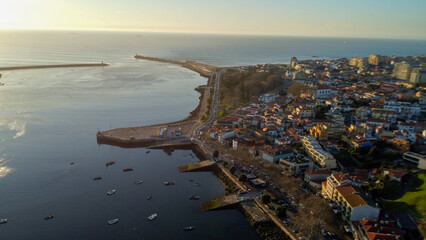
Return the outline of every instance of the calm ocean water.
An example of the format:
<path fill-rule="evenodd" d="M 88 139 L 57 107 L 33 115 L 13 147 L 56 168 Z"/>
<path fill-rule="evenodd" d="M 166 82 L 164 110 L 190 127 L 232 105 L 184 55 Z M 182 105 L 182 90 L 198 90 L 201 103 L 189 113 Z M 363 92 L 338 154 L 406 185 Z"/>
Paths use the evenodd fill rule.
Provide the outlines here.
<path fill-rule="evenodd" d="M 9 218 L 9 223 L 0 225 L 0 239 L 259 239 L 257 233 L 237 210 L 201 213 L 199 201 L 188 201 L 188 195 L 200 195 L 203 201 L 224 193 L 223 186 L 212 173 L 178 173 L 176 167 L 197 160 L 190 156 L 191 151 L 175 151 L 171 156 L 158 149 L 147 155 L 144 149 L 126 149 L 96 144 L 97 129 L 104 129 L 166 122 L 185 118 L 198 103 L 198 93 L 192 90 L 198 85 L 205 84 L 206 80 L 190 70 L 171 65 L 137 60 L 133 58 L 134 54 L 180 60 L 191 59 L 217 65 L 243 65 L 261 63 L 287 63 L 293 55 L 301 59 L 311 58 L 330 59 L 342 57 L 365 56 L 375 53 L 390 55 L 408 55 L 425 54 L 426 41 L 321 38 L 222 36 L 136 33 L 66 32 L 39 32 L 0 31 L 0 66 L 93 62 L 105 61 L 111 66 L 102 68 L 75 68 L 30 70 L 3 72 L 0 81 L 6 84 L 0 87 L 0 218 Z M 119 217 L 120 222 L 113 226 L 106 225 L 106 220 Z M 155 212 L 159 214 L 159 218 L 150 223 L 145 218 Z M 197 230 L 183 233 L 182 227 L 193 224 Z M 175 180 L 176 186 L 164 187 L 163 181 Z M 107 197 L 106 191 L 117 188 L 117 194 Z M 56 219 L 45 221 L 41 218 L 54 213 Z M 134 167 L 134 172 L 123 173 L 121 168 Z M 112 160 L 118 162 L 107 169 L 104 163 Z M 140 186 L 132 183 L 139 179 L 145 181 Z M 92 181 L 95 176 L 103 176 L 102 181 Z M 144 198 L 151 193 L 154 199 L 148 201 Z M 200 182 L 202 187 L 194 187 L 193 182 Z"/>

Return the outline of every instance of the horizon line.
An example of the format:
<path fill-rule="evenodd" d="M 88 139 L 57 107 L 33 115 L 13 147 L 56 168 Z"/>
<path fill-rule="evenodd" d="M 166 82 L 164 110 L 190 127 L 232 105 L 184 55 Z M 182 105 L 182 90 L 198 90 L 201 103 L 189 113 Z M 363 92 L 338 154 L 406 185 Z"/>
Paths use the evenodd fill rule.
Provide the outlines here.
<path fill-rule="evenodd" d="M 324 38 L 340 38 L 363 39 L 373 39 L 396 40 L 407 40 L 422 41 L 426 41 L 426 38 L 414 38 L 392 37 L 366 36 L 362 36 L 360 37 L 354 36 L 318 35 L 295 35 L 273 34 L 265 34 L 243 33 L 209 32 L 178 31 L 174 30 L 161 30 L 143 29 L 121 28 L 71 28 L 49 27 L 44 28 L 40 27 L 0 27 L 0 31 L 66 31 L 89 32 L 116 32 L 139 33 L 151 33 L 178 34 L 182 34 L 209 35 L 237 36 L 269 37 L 301 37 Z"/>

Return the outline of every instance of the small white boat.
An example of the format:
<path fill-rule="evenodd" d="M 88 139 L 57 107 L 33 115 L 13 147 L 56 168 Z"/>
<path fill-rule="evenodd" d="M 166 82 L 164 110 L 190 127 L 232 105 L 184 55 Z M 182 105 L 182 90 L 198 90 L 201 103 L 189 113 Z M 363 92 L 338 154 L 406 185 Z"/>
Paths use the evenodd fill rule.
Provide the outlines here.
<path fill-rule="evenodd" d="M 185 226 L 183 230 L 185 231 L 189 231 L 194 230 L 194 226 L 186 226 L 186 228 Z"/>
<path fill-rule="evenodd" d="M 7 223 L 7 219 L 0 219 L 0 224 Z"/>
<path fill-rule="evenodd" d="M 136 185 L 141 184 L 144 182 L 142 180 L 138 180 L 134 182 Z"/>
<path fill-rule="evenodd" d="M 108 196 L 114 194 L 115 194 L 116 190 L 114 189 L 107 192 L 107 194 Z"/>
<path fill-rule="evenodd" d="M 149 222 L 150 221 L 151 221 L 155 219 L 156 217 L 157 219 L 157 213 L 155 213 L 151 215 L 148 217 Z"/>
<path fill-rule="evenodd" d="M 119 220 L 120 219 L 116 218 L 111 220 L 110 219 L 107 223 L 109 224 L 107 225 L 112 225 L 117 223 Z"/>

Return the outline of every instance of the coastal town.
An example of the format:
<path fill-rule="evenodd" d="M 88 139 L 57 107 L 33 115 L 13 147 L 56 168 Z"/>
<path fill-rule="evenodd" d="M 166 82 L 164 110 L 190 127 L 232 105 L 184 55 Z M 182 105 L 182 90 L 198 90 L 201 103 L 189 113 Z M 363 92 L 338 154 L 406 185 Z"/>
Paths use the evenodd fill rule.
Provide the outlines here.
<path fill-rule="evenodd" d="M 237 68 L 239 72 L 267 73 L 273 69 L 282 79 L 283 85 L 237 106 L 221 106 L 223 111 L 228 113 L 216 121 L 202 137 L 203 141 L 217 149 L 221 160 L 230 160 L 225 164 L 248 185 L 262 189 L 262 194 L 271 196 L 274 201 L 268 205 L 272 210 L 282 206 L 287 210 L 282 220 L 301 239 L 309 239 L 320 235 L 327 239 L 344 236 L 336 230 L 335 234 L 326 227 L 335 226 L 346 232 L 345 237 L 358 239 L 423 239 L 420 231 L 424 231 L 424 207 L 425 191 L 424 186 L 426 163 L 426 125 L 424 121 L 426 112 L 425 89 L 426 85 L 425 56 L 405 57 L 392 57 L 372 55 L 367 58 L 358 58 L 331 60 L 303 60 L 291 59 L 290 65 L 278 65 L 268 64 Z"/>
<path fill-rule="evenodd" d="M 391 57 L 376 55 L 363 58 L 328 60 L 297 60 L 294 56 L 289 64 L 270 64 L 222 68 L 190 61 L 178 62 L 135 55 L 137 59 L 182 65 L 209 78 L 207 85 L 201 88 L 200 106 L 192 112 L 188 119 L 173 123 L 139 127 L 116 129 L 98 132 L 98 142 L 121 146 L 160 148 L 171 150 L 193 146 L 202 162 L 180 167 L 181 172 L 209 169 L 216 173 L 225 185 L 227 194 L 203 203 L 202 208 L 208 211 L 237 205 L 264 239 L 423 239 L 425 215 L 424 202 L 425 196 L 426 140 L 426 73 L 424 69 L 426 56 L 402 57 Z"/>

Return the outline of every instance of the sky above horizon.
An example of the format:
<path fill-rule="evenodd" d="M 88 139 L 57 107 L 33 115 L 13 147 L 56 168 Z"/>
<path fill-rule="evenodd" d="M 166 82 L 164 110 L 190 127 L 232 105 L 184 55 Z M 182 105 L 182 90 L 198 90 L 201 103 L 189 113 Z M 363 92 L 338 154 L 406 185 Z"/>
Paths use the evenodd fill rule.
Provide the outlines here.
<path fill-rule="evenodd" d="M 99 30 L 132 31 L 231 34 L 268 35 L 299 36 L 367 37 L 378 38 L 426 39 L 426 1 L 422 0 L 363 0 L 353 1 L 331 0 L 306 0 L 302 1 L 272 0 L 215 0 L 165 0 L 161 1 L 147 0 L 8 0 L 0 0 L 0 29 L 42 29 Z"/>

